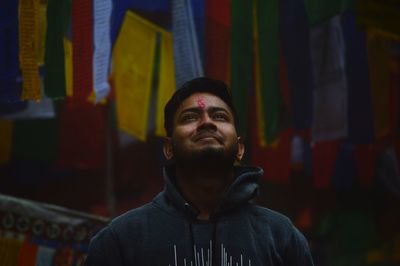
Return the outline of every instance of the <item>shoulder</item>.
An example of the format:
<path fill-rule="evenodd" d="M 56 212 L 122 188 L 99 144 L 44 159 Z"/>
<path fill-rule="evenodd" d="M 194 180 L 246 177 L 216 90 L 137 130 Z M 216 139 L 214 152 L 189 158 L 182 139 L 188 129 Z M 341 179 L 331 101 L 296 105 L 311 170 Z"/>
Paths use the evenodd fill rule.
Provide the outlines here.
<path fill-rule="evenodd" d="M 143 228 L 147 220 L 146 216 L 154 209 L 151 202 L 138 208 L 133 209 L 115 218 L 106 226 L 93 236 L 90 242 L 89 247 L 86 265 L 122 265 L 122 258 L 128 256 L 129 252 L 125 248 L 139 242 L 132 242 L 131 239 L 140 239 L 142 232 L 141 228 Z"/>
<path fill-rule="evenodd" d="M 253 228 L 258 228 L 259 233 L 262 233 L 262 235 L 267 235 L 275 241 L 280 244 L 285 246 L 292 242 L 293 238 L 303 239 L 304 237 L 288 217 L 283 214 L 273 210 L 257 205 L 251 204 L 249 207 L 251 223 L 253 224 Z"/>
<path fill-rule="evenodd" d="M 142 220 L 142 219 L 154 210 L 153 202 L 150 202 L 142 206 L 128 211 L 116 217 L 111 221 L 110 226 L 115 227 L 121 226 L 122 225 L 126 223 L 130 223 Z"/>
<path fill-rule="evenodd" d="M 281 251 L 287 263 L 286 265 L 313 265 L 311 255 L 309 248 L 308 242 L 304 236 L 294 225 L 288 217 L 276 211 L 256 205 L 250 205 L 250 215 L 252 216 L 253 226 L 259 228 L 259 235 L 266 237 L 275 245 L 277 249 Z"/>
<path fill-rule="evenodd" d="M 250 204 L 249 208 L 251 216 L 253 216 L 258 222 L 266 224 L 273 227 L 280 227 L 288 229 L 292 229 L 293 225 L 291 221 L 288 217 L 283 214 L 265 207 L 253 204 Z"/>
<path fill-rule="evenodd" d="M 118 238 L 122 236 L 123 237 L 127 235 L 137 234 L 141 233 L 139 229 L 143 226 L 148 223 L 149 216 L 153 215 L 156 209 L 152 201 L 140 207 L 131 210 L 121 215 L 114 218 L 105 229 L 111 231 L 114 236 Z"/>
<path fill-rule="evenodd" d="M 150 213 L 152 213 L 155 207 L 153 206 L 152 202 L 151 202 L 139 207 L 131 210 L 118 216 L 111 220 L 111 222 L 101 230 L 93 237 L 92 241 L 99 241 L 103 239 L 111 240 L 116 241 L 121 237 L 128 235 L 137 234 L 141 232 L 137 230 L 148 220 L 147 218 Z"/>

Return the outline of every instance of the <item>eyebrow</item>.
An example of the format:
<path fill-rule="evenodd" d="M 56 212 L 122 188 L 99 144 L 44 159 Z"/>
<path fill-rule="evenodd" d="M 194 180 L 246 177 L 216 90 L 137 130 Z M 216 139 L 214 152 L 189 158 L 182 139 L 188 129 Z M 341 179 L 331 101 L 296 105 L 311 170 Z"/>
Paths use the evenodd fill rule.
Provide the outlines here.
<path fill-rule="evenodd" d="M 207 108 L 205 108 L 205 110 L 208 112 L 214 113 L 217 112 L 222 111 L 228 114 L 230 114 L 229 110 L 226 109 L 221 107 L 215 107 L 211 106 Z M 185 109 L 178 115 L 181 116 L 181 115 L 189 112 L 200 113 L 204 110 L 203 108 L 196 107 L 192 107 L 190 108 Z"/>

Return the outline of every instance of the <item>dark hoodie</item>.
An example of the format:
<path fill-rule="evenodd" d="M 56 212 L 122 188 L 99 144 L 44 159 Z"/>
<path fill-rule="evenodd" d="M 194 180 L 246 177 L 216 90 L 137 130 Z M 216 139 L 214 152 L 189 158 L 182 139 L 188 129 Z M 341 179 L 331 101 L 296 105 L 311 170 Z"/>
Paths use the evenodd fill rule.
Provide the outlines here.
<path fill-rule="evenodd" d="M 235 168 L 235 180 L 223 196 L 219 205 L 208 221 L 197 220 L 198 210 L 184 199 L 174 184 L 172 165 L 164 169 L 165 187 L 164 191 L 157 195 L 153 201 L 139 208 L 130 211 L 116 218 L 91 240 L 86 265 L 93 266 L 105 265 L 110 266 L 129 265 L 146 266 L 151 265 L 170 266 L 236 266 L 276 266 L 280 265 L 291 266 L 309 266 L 313 264 L 307 242 L 303 235 L 296 229 L 288 218 L 272 210 L 255 205 L 249 202 L 257 193 L 258 189 L 257 180 L 263 173 L 261 168 L 240 166 Z"/>

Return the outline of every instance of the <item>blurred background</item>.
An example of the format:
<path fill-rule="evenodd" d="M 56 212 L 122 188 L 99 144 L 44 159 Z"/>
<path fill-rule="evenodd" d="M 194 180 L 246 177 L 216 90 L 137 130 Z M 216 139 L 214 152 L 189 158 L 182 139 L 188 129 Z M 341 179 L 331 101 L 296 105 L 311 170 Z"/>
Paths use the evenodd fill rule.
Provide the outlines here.
<path fill-rule="evenodd" d="M 400 265 L 400 174 L 399 167 L 400 145 L 400 2 L 396 0 L 251 0 L 169 0 L 8 0 L 0 2 L 0 265 L 82 265 L 90 237 L 111 218 L 150 201 L 163 188 L 162 171 L 163 108 L 172 93 L 185 81 L 202 75 L 222 80 L 229 84 L 239 116 L 240 130 L 246 141 L 245 163 L 264 167 L 257 203 L 288 215 L 309 241 L 316 265 L 362 266 Z"/>

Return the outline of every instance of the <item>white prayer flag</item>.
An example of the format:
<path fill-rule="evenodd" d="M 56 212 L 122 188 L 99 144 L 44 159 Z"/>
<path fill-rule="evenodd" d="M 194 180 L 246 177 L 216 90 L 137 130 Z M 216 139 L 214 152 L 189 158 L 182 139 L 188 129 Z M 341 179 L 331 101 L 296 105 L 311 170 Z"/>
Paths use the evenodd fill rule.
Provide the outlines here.
<path fill-rule="evenodd" d="M 110 28 L 112 8 L 112 0 L 96 0 L 93 2 L 94 8 L 94 44 L 93 67 L 93 84 L 95 95 L 95 101 L 98 102 L 107 97 L 110 91 L 110 86 L 108 82 L 108 74 L 110 62 L 111 48 L 111 34 Z"/>
<path fill-rule="evenodd" d="M 347 137 L 348 132 L 347 109 L 348 102 L 347 97 L 347 86 L 345 66 L 345 49 L 344 42 L 340 20 L 340 14 L 326 22 L 311 29 L 310 41 L 311 51 L 311 57 L 313 65 L 313 72 L 315 85 L 314 96 L 314 104 L 313 115 L 314 121 L 312 131 L 313 142 L 331 140 Z"/>

